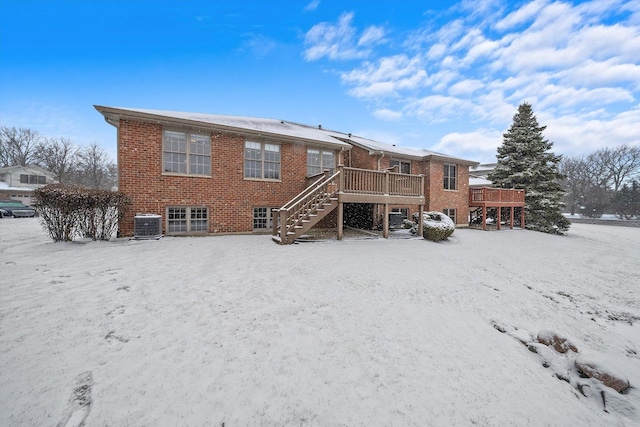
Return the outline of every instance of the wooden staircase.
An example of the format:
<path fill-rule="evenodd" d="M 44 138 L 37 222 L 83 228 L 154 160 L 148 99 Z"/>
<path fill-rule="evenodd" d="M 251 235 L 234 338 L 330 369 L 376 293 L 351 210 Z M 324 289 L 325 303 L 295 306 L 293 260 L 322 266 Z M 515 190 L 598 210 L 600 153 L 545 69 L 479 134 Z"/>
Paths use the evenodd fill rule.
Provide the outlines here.
<path fill-rule="evenodd" d="M 338 206 L 338 181 L 341 171 L 329 176 L 328 170 L 323 176 L 314 182 L 280 209 L 274 210 L 273 215 L 273 232 L 272 239 L 280 244 L 292 244 L 299 237 L 309 230 Z"/>

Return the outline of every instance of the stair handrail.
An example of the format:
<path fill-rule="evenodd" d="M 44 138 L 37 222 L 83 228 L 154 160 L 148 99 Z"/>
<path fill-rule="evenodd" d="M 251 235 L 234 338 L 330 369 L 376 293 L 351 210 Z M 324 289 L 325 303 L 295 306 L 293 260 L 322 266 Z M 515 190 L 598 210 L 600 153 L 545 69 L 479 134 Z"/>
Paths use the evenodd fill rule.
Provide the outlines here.
<path fill-rule="evenodd" d="M 315 209 L 321 204 L 325 202 L 331 195 L 327 196 L 326 187 L 340 175 L 339 171 L 328 177 L 328 170 L 325 175 L 310 185 L 290 201 L 278 210 L 280 233 L 280 237 L 283 242 L 287 241 L 287 233 L 298 225 Z M 324 197 L 318 197 L 321 193 Z M 274 233 L 276 228 L 274 224 Z"/>
<path fill-rule="evenodd" d="M 327 178 L 328 173 L 322 174 L 324 175 L 308 186 L 300 193 L 278 210 L 287 210 L 289 209 L 298 202 L 298 200 L 306 196 L 310 192 L 314 191 L 316 186 L 319 186 L 325 180 L 329 182 L 337 177 L 340 173 L 340 170 L 333 175 Z"/>

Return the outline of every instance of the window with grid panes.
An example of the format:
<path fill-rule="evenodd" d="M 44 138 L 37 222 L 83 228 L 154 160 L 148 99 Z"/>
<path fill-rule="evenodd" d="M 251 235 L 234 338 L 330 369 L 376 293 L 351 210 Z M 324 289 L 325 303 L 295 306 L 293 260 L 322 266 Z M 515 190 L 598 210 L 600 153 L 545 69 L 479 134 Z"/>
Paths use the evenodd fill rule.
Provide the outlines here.
<path fill-rule="evenodd" d="M 265 143 L 250 141 L 245 141 L 244 166 L 244 174 L 245 178 L 263 179 L 271 179 L 275 180 L 280 179 L 280 168 L 281 164 L 280 145 L 276 144 Z"/>
<path fill-rule="evenodd" d="M 398 166 L 397 167 L 396 173 L 397 172 L 405 174 L 410 174 L 411 172 L 411 163 L 410 161 L 406 161 L 394 159 L 390 159 L 390 167 Z"/>
<path fill-rule="evenodd" d="M 254 207 L 253 210 L 253 230 L 270 230 L 273 226 L 272 207 Z"/>
<path fill-rule="evenodd" d="M 208 209 L 204 207 L 167 207 L 167 233 L 170 234 L 204 232 L 208 232 Z"/>
<path fill-rule="evenodd" d="M 446 215 L 450 218 L 451 218 L 455 225 L 457 223 L 456 220 L 456 209 L 449 208 L 445 208 L 444 210 L 443 208 L 443 213 Z"/>
<path fill-rule="evenodd" d="M 335 171 L 335 153 L 332 151 L 328 151 L 308 148 L 307 151 L 307 176 L 312 176 L 321 173 L 325 170 L 329 170 L 329 174 L 333 174 Z"/>
<path fill-rule="evenodd" d="M 210 176 L 211 174 L 211 144 L 209 135 L 180 131 L 164 130 L 163 135 L 163 172 Z"/>
<path fill-rule="evenodd" d="M 444 167 L 444 190 L 457 190 L 457 168 L 455 165 L 451 165 L 445 164 Z"/>

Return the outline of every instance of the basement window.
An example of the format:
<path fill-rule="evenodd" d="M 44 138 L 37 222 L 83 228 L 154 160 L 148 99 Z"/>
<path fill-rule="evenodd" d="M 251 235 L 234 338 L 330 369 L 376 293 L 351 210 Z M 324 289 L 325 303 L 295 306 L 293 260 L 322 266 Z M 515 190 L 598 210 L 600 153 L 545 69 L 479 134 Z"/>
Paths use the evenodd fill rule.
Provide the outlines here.
<path fill-rule="evenodd" d="M 254 231 L 262 231 L 271 230 L 273 226 L 273 219 L 272 210 L 275 208 L 267 207 L 253 207 L 253 227 Z"/>
<path fill-rule="evenodd" d="M 166 225 L 167 233 L 168 234 L 206 233 L 208 230 L 208 209 L 205 207 L 167 207 L 167 227 Z"/>
<path fill-rule="evenodd" d="M 443 208 L 443 213 L 449 217 L 453 222 L 454 224 L 458 223 L 456 221 L 456 209 L 450 208 L 445 208 L 444 210 Z"/>

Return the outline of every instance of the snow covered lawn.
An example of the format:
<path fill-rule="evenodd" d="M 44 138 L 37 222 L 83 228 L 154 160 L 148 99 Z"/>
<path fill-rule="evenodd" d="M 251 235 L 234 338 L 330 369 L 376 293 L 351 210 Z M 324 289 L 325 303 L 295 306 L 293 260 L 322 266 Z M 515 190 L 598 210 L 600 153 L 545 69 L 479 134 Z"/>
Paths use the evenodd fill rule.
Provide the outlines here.
<path fill-rule="evenodd" d="M 484 231 L 458 229 L 447 242 L 435 243 L 420 239 L 357 239 L 278 246 L 267 236 L 232 236 L 57 244 L 50 242 L 37 219 L 1 219 L 0 224 L 0 426 L 29 425 L 128 425 L 132 426 L 359 425 L 447 425 L 532 426 L 553 425 L 640 425 L 640 228 L 574 224 L 566 237 L 520 230 Z M 574 364 L 576 358 L 597 361 L 599 367 L 629 381 L 632 388 L 622 395 L 592 379 L 580 378 Z M 562 354 L 535 341 L 540 331 L 544 336 L 563 335 L 579 350 Z"/>

